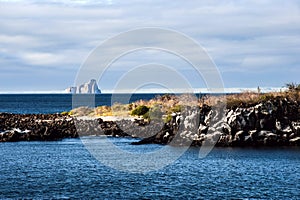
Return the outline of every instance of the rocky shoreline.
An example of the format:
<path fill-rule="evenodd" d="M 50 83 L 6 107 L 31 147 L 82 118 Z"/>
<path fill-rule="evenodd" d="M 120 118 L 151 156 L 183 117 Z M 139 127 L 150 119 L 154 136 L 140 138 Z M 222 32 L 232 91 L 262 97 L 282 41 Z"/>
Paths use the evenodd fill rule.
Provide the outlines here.
<path fill-rule="evenodd" d="M 129 137 L 142 138 L 139 142 L 132 143 L 136 145 L 153 143 L 160 144 L 167 144 L 179 146 L 186 145 L 200 146 L 209 141 L 215 141 L 217 146 L 229 147 L 240 146 L 300 146 L 300 113 L 299 102 L 295 101 L 291 101 L 285 98 L 277 98 L 254 105 L 243 105 L 225 110 L 224 114 L 220 119 L 220 114 L 217 110 L 205 105 L 197 108 L 190 107 L 180 113 L 173 113 L 171 121 L 164 123 L 152 121 L 150 123 L 141 119 L 132 120 L 106 121 L 100 118 L 90 119 L 81 119 L 67 115 L 59 114 L 20 114 L 0 113 L 0 142 L 35 141 L 51 141 L 60 140 L 66 138 L 77 138 L 81 136 L 92 135 L 105 135 L 115 137 Z M 190 128 L 191 124 L 195 124 L 194 128 Z"/>
<path fill-rule="evenodd" d="M 77 138 L 81 136 L 99 136 L 103 135 L 115 137 L 127 137 L 142 138 L 149 137 L 149 134 L 155 132 L 155 133 L 159 131 L 159 129 L 152 128 L 147 130 L 146 124 L 143 119 L 111 121 L 113 120 L 104 121 L 102 118 L 88 118 L 86 119 L 78 118 L 63 114 L 22 114 L 4 113 L 0 113 L 0 142 L 36 141 L 54 141 L 69 138 Z"/>
<path fill-rule="evenodd" d="M 261 146 L 300 146 L 300 111 L 299 102 L 295 101 L 291 101 L 285 98 L 277 98 L 254 105 L 242 105 L 225 110 L 225 114 L 220 119 L 220 114 L 217 109 L 214 110 L 208 106 L 201 107 L 185 117 L 181 117 L 181 114 L 173 115 L 172 121 L 165 126 L 162 130 L 152 137 L 144 139 L 134 144 L 145 144 L 149 143 L 182 145 L 189 144 L 193 146 L 201 146 L 205 142 L 215 143 L 216 146 L 229 147 L 240 146 L 238 147 L 252 146 L 256 147 Z M 189 124 L 194 123 L 196 120 L 198 124 L 194 130 L 189 130 Z M 181 123 L 184 131 L 177 130 L 180 125 L 177 121 L 182 121 Z M 189 118 L 190 115 L 195 115 L 194 119 Z M 178 133 L 180 137 L 176 137 Z"/>
<path fill-rule="evenodd" d="M 73 119 L 68 116 L 57 114 L 22 114 L 0 113 L 0 142 L 6 142 L 29 141 L 50 141 L 59 140 L 65 138 L 74 138 L 78 137 L 74 123 Z"/>

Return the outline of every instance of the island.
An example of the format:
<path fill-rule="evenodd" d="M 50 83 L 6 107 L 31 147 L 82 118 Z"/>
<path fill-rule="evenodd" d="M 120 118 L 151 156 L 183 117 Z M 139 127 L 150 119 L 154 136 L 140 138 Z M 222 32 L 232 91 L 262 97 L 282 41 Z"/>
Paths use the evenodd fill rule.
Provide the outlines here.
<path fill-rule="evenodd" d="M 78 86 L 73 86 L 66 89 L 65 90 L 66 93 L 77 94 L 100 94 L 101 92 L 95 79 L 91 79 L 89 82 L 82 84 Z"/>
<path fill-rule="evenodd" d="M 228 147 L 261 146 L 300 146 L 300 84 L 296 87 L 292 87 L 285 91 L 268 93 L 250 92 L 218 96 L 205 96 L 199 99 L 192 98 L 188 95 L 162 95 L 148 101 L 139 101 L 129 104 L 115 104 L 111 106 L 100 106 L 95 108 L 81 107 L 58 114 L 24 114 L 0 113 L 0 142 L 59 140 L 66 138 L 77 138 L 83 136 L 133 137 L 141 140 L 132 144 L 137 145 L 153 143 L 157 144 L 181 146 L 187 145 L 200 146 L 205 142 L 216 140 L 216 146 Z"/>

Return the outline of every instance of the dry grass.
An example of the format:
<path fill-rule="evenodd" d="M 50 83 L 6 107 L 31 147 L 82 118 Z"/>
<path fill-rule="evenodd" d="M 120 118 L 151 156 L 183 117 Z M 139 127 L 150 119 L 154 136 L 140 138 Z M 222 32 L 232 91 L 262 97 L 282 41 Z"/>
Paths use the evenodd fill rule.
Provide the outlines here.
<path fill-rule="evenodd" d="M 69 115 L 76 116 L 93 116 L 94 114 L 94 109 L 86 107 L 80 107 L 76 108 L 70 111 L 69 114 Z"/>
<path fill-rule="evenodd" d="M 296 101 L 300 102 L 300 91 L 298 91 L 292 90 L 294 91 L 287 90 L 289 91 L 281 92 L 260 93 L 250 92 L 245 92 L 238 94 L 234 94 L 223 96 L 211 96 L 207 97 L 204 99 L 202 99 L 202 104 L 213 106 L 221 102 L 225 103 L 227 106 L 227 108 L 231 108 L 240 106 L 247 107 L 255 105 L 262 102 L 277 98 L 286 98 L 292 101 Z"/>
<path fill-rule="evenodd" d="M 220 96 L 213 96 L 213 95 L 202 97 L 204 98 L 199 99 L 192 95 L 168 95 L 158 96 L 148 101 L 142 100 L 137 101 L 130 104 L 121 104 L 117 103 L 112 106 L 100 106 L 94 109 L 83 107 L 74 109 L 68 113 L 75 116 L 129 116 L 132 110 L 133 110 L 139 106 L 146 106 L 150 108 L 159 107 L 161 108 L 161 111 L 167 115 L 171 113 L 180 111 L 183 106 L 202 106 L 205 104 L 209 106 L 215 106 L 221 103 L 227 105 L 227 108 L 232 108 L 241 106 L 244 107 L 249 107 L 268 100 L 278 98 L 286 98 L 292 101 L 296 101 L 300 102 L 300 89 L 289 89 L 289 90 L 282 92 L 261 93 L 249 92 L 244 92 L 239 94 L 235 94 Z"/>
<path fill-rule="evenodd" d="M 112 116 L 112 108 L 109 106 L 100 106 L 96 108 L 95 109 L 94 111 L 96 116 Z"/>

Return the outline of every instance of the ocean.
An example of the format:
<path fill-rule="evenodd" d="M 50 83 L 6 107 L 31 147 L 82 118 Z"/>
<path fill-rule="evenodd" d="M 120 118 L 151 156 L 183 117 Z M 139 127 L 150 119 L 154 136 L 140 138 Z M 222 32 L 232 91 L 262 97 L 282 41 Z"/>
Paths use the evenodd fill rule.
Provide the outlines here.
<path fill-rule="evenodd" d="M 130 199 L 270 199 L 300 199 L 300 149 L 296 147 L 282 148 L 215 148 L 204 158 L 199 158 L 199 148 L 191 147 L 178 159 L 161 169 L 143 173 L 131 173 L 117 170 L 108 166 L 94 157 L 86 147 L 81 139 L 65 139 L 61 141 L 45 142 L 30 142 L 0 143 L 0 199 Z M 0 95 L 0 112 L 27 113 L 54 113 L 72 109 L 72 95 L 29 95 Z M 153 144 L 135 146 L 130 144 L 138 139 L 126 138 L 108 138 L 110 142 L 122 150 L 139 154 L 147 153 L 164 148 L 164 146 Z M 96 105 L 111 105 L 111 99 L 109 94 L 102 94 L 96 97 Z M 126 160 L 122 154 L 115 154 L 111 152 L 102 152 L 108 154 L 110 160 Z M 140 99 L 151 99 L 157 94 L 140 94 L 129 100 Z M 102 137 L 87 137 L 92 141 L 103 141 Z"/>
<path fill-rule="evenodd" d="M 0 112 L 4 112 L 26 114 L 51 113 L 60 113 L 64 111 L 70 111 L 72 108 L 72 94 L 0 94 Z M 95 98 L 95 106 L 100 106 L 105 105 L 110 106 L 115 103 L 130 103 L 141 99 L 145 100 L 149 100 L 159 95 L 163 95 L 164 94 L 155 93 L 151 94 L 135 94 L 131 95 L 127 94 L 114 94 L 112 97 L 112 94 L 106 94 L 86 95 L 79 95 L 83 99 Z"/>

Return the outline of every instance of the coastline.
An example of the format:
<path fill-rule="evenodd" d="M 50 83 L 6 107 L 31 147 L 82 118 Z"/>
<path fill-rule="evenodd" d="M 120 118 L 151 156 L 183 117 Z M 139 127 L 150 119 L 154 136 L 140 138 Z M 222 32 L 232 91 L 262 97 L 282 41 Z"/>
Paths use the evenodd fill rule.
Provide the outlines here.
<path fill-rule="evenodd" d="M 216 142 L 216 146 L 232 147 L 239 146 L 239 147 L 250 146 L 256 147 L 261 146 L 300 146 L 300 116 L 299 101 L 288 98 L 284 96 L 271 97 L 251 104 L 248 102 L 229 102 L 231 107 L 224 108 L 225 115 L 221 118 L 215 118 L 220 114 L 213 109 L 215 105 L 209 105 L 205 103 L 200 106 L 188 106 L 186 110 L 177 111 L 167 114 L 168 121 L 160 121 L 143 119 L 143 116 L 115 116 L 93 115 L 83 112 L 76 116 L 75 110 L 62 114 L 18 114 L 0 113 L 0 142 L 35 141 L 45 141 L 60 140 L 66 138 L 77 138 L 81 136 L 94 135 L 104 135 L 116 137 L 129 137 L 140 138 L 140 142 L 132 143 L 136 145 L 153 143 L 166 145 L 183 146 L 187 145 L 200 146 L 205 142 Z M 156 106 L 157 103 L 168 104 L 175 101 L 174 97 L 170 96 L 164 96 L 159 99 L 139 102 L 135 107 L 140 106 L 140 104 L 150 105 L 149 102 Z M 106 109 L 118 108 L 122 110 L 125 105 L 118 105 L 114 107 L 105 107 Z M 188 125 L 195 122 L 195 119 L 197 121 L 193 131 Z M 80 107 L 77 111 L 83 111 L 91 112 L 88 108 L 80 110 Z M 100 114 L 105 111 L 100 108 Z M 214 121 L 214 125 L 210 124 L 210 121 Z M 174 109 L 174 104 L 171 110 Z"/>

